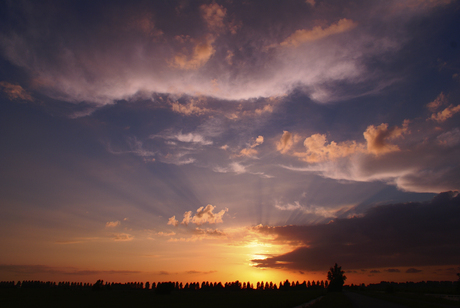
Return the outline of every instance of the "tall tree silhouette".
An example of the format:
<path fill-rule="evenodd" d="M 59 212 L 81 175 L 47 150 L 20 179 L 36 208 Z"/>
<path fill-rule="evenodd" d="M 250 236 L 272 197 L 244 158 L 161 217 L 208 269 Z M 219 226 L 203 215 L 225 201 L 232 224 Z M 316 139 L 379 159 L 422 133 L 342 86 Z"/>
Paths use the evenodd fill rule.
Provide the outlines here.
<path fill-rule="evenodd" d="M 341 292 L 344 283 L 347 278 L 344 274 L 345 272 L 335 263 L 336 264 L 332 267 L 331 267 L 327 275 L 327 278 L 330 282 L 328 286 L 328 291 L 333 292 Z"/>

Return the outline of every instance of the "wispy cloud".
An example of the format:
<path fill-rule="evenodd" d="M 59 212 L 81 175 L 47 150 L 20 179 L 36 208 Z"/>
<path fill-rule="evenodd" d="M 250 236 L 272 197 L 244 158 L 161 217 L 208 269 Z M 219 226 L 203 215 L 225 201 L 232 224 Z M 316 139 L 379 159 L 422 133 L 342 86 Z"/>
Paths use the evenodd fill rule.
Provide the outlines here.
<path fill-rule="evenodd" d="M 132 241 L 134 238 L 135 237 L 131 235 L 126 233 L 117 233 L 112 235 L 113 240 L 118 241 Z"/>
<path fill-rule="evenodd" d="M 189 11 L 185 27 L 181 9 L 162 7 L 165 18 L 179 27 L 172 33 L 160 17 L 149 13 L 158 11 L 158 4 L 153 2 L 143 7 L 132 6 L 129 10 L 123 10 L 123 5 L 112 3 L 113 10 L 105 10 L 101 24 L 90 23 L 77 14 L 71 15 L 80 25 L 78 31 L 61 22 L 62 17 L 59 13 L 43 14 L 51 11 L 48 5 L 32 5 L 33 9 L 25 10 L 18 4 L 11 4 L 22 18 L 29 20 L 30 28 L 5 28 L 2 40 L 2 49 L 10 62 L 26 69 L 34 76 L 34 84 L 37 90 L 57 99 L 73 102 L 89 102 L 99 107 L 119 100 L 135 98 L 140 93 L 168 93 L 206 96 L 234 100 L 285 95 L 295 88 L 302 88 L 312 99 L 323 102 L 340 99 L 342 93 L 331 91 L 329 86 L 344 80 L 353 84 L 363 84 L 371 78 L 376 81 L 374 89 L 378 89 L 389 80 L 384 74 L 380 75 L 369 67 L 369 58 L 397 50 L 404 44 L 401 33 L 407 32 L 406 26 L 413 16 L 427 14 L 428 9 L 412 11 L 406 14 L 400 14 L 400 31 L 396 32 L 381 26 L 395 10 L 381 9 L 379 18 L 368 19 L 363 17 L 377 9 L 381 4 L 370 4 L 362 7 L 353 15 L 357 19 L 330 13 L 325 6 L 314 5 L 314 12 L 324 17 L 316 20 L 309 4 L 300 11 L 291 11 L 293 17 L 288 20 L 281 14 L 274 15 L 273 25 L 262 31 L 257 26 L 265 15 L 256 13 L 257 6 L 248 6 L 243 3 L 233 4 L 231 17 L 226 3 L 195 4 L 198 9 Z M 174 105 L 177 112 L 193 112 L 191 108 Z M 54 12 L 67 11 L 64 4 L 54 5 Z M 290 7 L 279 2 L 273 11 L 279 11 Z M 52 27 L 55 35 L 46 37 L 46 27 Z M 73 42 L 58 41 L 60 37 L 74 37 Z M 370 92 L 366 89 L 347 96 L 358 96 Z M 279 23 L 291 23 L 283 32 L 279 27 Z M 99 3 L 92 3 L 91 8 L 98 9 Z M 270 45 L 281 47 L 267 50 Z M 244 9 L 248 14 L 237 14 Z M 294 18 L 302 13 L 304 18 Z M 108 37 L 118 37 L 112 42 Z M 270 33 L 277 33 L 275 39 Z M 260 112 L 270 111 L 268 107 Z M 371 31 L 377 27 L 381 31 Z M 80 33 L 88 33 L 84 38 Z"/>
<path fill-rule="evenodd" d="M 280 43 L 280 46 L 287 47 L 296 47 L 301 44 L 311 41 L 315 41 L 332 35 L 341 33 L 353 29 L 357 24 L 351 20 L 344 18 L 337 22 L 323 29 L 321 26 L 317 26 L 310 30 L 306 30 L 304 29 L 298 30 L 288 37 L 287 39 Z"/>

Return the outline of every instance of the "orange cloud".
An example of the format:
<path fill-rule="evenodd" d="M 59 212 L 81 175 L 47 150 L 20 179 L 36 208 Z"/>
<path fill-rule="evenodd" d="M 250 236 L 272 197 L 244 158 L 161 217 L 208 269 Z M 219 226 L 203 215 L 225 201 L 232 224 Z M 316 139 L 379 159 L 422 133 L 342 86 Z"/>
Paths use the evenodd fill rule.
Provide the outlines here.
<path fill-rule="evenodd" d="M 336 24 L 333 24 L 328 27 L 324 29 L 319 26 L 314 27 L 312 30 L 308 30 L 302 29 L 295 32 L 279 45 L 286 47 L 295 47 L 309 41 L 315 41 L 326 37 L 332 35 L 348 31 L 356 27 L 356 23 L 348 19 L 344 18 L 339 20 Z"/>
<path fill-rule="evenodd" d="M 443 122 L 452 117 L 453 117 L 453 115 L 459 112 L 460 112 L 460 105 L 454 106 L 452 104 L 448 106 L 448 107 L 441 111 L 437 113 L 433 113 L 430 119 L 439 123 L 442 122 Z"/>
<path fill-rule="evenodd" d="M 131 234 L 121 233 L 117 233 L 119 234 L 114 234 L 112 235 L 114 240 L 117 241 L 130 241 L 134 239 L 134 236 L 130 235 Z"/>
<path fill-rule="evenodd" d="M 198 208 L 196 213 L 193 217 L 192 211 L 187 211 L 184 213 L 184 217 L 181 224 L 188 225 L 189 223 L 193 223 L 199 225 L 206 223 L 213 224 L 221 223 L 223 222 L 222 218 L 224 214 L 229 210 L 227 209 L 221 210 L 220 212 L 216 213 L 213 212 L 216 207 L 212 205 L 208 204 L 206 207 L 202 207 Z M 174 215 L 173 217 L 169 218 L 168 225 L 176 226 L 179 224 Z"/>
<path fill-rule="evenodd" d="M 182 53 L 178 53 L 173 59 L 173 61 L 169 64 L 173 67 L 186 70 L 190 70 L 197 69 L 203 66 L 211 57 L 215 53 L 215 49 L 212 45 L 215 39 L 211 36 L 208 36 L 205 41 L 199 42 L 196 44 L 192 52 L 191 56 L 188 56 Z"/>
<path fill-rule="evenodd" d="M 222 6 L 221 6 L 216 3 L 212 3 L 208 5 L 203 4 L 200 7 L 202 14 L 203 19 L 205 20 L 210 30 L 220 30 L 224 28 L 224 24 L 223 20 L 226 14 L 226 9 Z"/>
<path fill-rule="evenodd" d="M 292 135 L 291 133 L 287 131 L 283 131 L 283 134 L 279 141 L 276 144 L 277 150 L 283 154 L 289 151 L 295 142 L 297 142 L 298 137 L 296 135 Z"/>
<path fill-rule="evenodd" d="M 22 100 L 33 101 L 33 99 L 27 91 L 23 89 L 20 85 L 16 85 L 3 81 L 1 82 L 0 83 L 0 87 L 4 88 L 3 89 L 3 92 L 7 95 L 10 100 L 15 100 L 19 99 Z"/>
<path fill-rule="evenodd" d="M 120 221 L 114 221 L 112 222 L 108 222 L 106 223 L 106 227 L 116 227 L 120 225 Z"/>
<path fill-rule="evenodd" d="M 377 155 L 383 154 L 400 150 L 398 146 L 393 144 L 388 143 L 389 140 L 395 139 L 400 137 L 408 131 L 409 120 L 404 120 L 402 129 L 396 126 L 388 130 L 388 123 L 383 123 L 376 127 L 371 124 L 363 134 L 367 142 L 367 152 Z"/>
<path fill-rule="evenodd" d="M 315 134 L 305 139 L 304 144 L 307 151 L 304 153 L 295 153 L 294 155 L 299 157 L 303 160 L 307 162 L 313 163 L 336 159 L 341 157 L 345 157 L 350 155 L 356 152 L 363 150 L 363 146 L 359 144 L 354 141 L 349 141 L 345 142 L 337 143 L 333 141 L 327 145 L 326 135 L 320 134 Z"/>
<path fill-rule="evenodd" d="M 351 141 L 338 142 L 333 141 L 327 144 L 327 137 L 323 134 L 314 134 L 304 140 L 304 145 L 307 152 L 296 152 L 292 154 L 298 157 L 302 160 L 311 163 L 317 163 L 327 161 L 332 161 L 338 158 L 350 156 L 355 153 L 361 153 L 379 155 L 400 150 L 397 145 L 389 143 L 389 141 L 403 136 L 408 130 L 409 120 L 405 120 L 401 128 L 396 126 L 389 129 L 387 123 L 383 123 L 378 126 L 370 125 L 363 134 L 367 144 Z M 276 145 L 278 151 L 284 154 L 288 152 L 296 141 L 297 137 L 293 137 L 291 133 L 284 131 L 282 137 Z"/>
<path fill-rule="evenodd" d="M 258 115 L 260 115 L 264 113 L 272 113 L 274 109 L 272 108 L 274 107 L 269 104 L 267 106 L 266 104 L 263 108 L 257 109 L 255 110 L 255 114 Z"/>
<path fill-rule="evenodd" d="M 167 225 L 178 226 L 179 222 L 179 221 L 175 219 L 175 216 L 173 216 L 169 218 Z"/>
<path fill-rule="evenodd" d="M 445 95 L 441 92 L 436 99 L 428 104 L 427 103 L 427 108 L 431 111 L 433 112 L 442 105 L 446 103 L 447 101 L 447 99 Z"/>
<path fill-rule="evenodd" d="M 247 148 L 241 150 L 239 154 L 236 156 L 244 156 L 248 157 L 257 155 L 258 151 L 254 148 L 257 146 L 263 144 L 264 140 L 264 137 L 262 136 L 258 136 L 254 142 Z"/>
<path fill-rule="evenodd" d="M 196 105 L 196 101 L 195 100 L 191 100 L 188 104 L 184 105 L 181 104 L 177 102 L 172 102 L 171 105 L 173 111 L 181 114 L 188 115 L 196 114 L 197 115 L 201 115 L 210 111 L 209 109 L 203 108 Z"/>

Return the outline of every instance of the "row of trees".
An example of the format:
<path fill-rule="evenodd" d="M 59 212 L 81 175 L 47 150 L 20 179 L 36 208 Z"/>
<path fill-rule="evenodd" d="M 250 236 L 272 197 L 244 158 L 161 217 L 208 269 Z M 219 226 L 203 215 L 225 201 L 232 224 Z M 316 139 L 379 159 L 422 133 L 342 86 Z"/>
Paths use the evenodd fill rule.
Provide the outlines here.
<path fill-rule="evenodd" d="M 187 283 L 185 285 L 181 282 L 164 282 L 152 283 L 134 282 L 122 283 L 106 282 L 99 280 L 95 283 L 62 282 L 24 281 L 15 283 L 14 281 L 4 281 L 0 282 L 0 288 L 52 288 L 67 289 L 118 290 L 153 290 L 159 293 L 166 293 L 174 291 L 195 291 L 199 290 L 203 291 L 226 290 L 290 290 L 323 289 L 328 287 L 328 281 L 316 281 L 291 282 L 287 280 L 278 284 L 266 281 L 257 282 L 255 285 L 249 282 L 243 282 L 237 281 L 224 283 L 204 281 L 200 284 L 199 282 Z"/>
<path fill-rule="evenodd" d="M 148 290 L 153 290 L 161 294 L 170 293 L 174 291 L 193 291 L 200 290 L 204 291 L 223 290 L 231 290 L 235 291 L 242 290 L 299 290 L 326 289 L 332 292 L 340 292 L 346 279 L 344 272 L 336 263 L 330 270 L 327 275 L 328 281 L 316 281 L 290 282 L 287 280 L 278 284 L 266 281 L 257 282 L 255 286 L 249 282 L 243 282 L 238 281 L 225 283 L 217 282 L 187 283 L 171 282 L 148 283 L 139 282 L 121 283 L 109 283 L 99 279 L 95 284 L 68 282 L 59 282 L 57 285 L 55 282 L 31 281 L 18 281 L 15 285 L 15 281 L 4 281 L 0 282 L 0 288 L 50 288 L 73 289 L 85 289 L 100 290 L 104 289 L 125 290 L 139 289 Z"/>

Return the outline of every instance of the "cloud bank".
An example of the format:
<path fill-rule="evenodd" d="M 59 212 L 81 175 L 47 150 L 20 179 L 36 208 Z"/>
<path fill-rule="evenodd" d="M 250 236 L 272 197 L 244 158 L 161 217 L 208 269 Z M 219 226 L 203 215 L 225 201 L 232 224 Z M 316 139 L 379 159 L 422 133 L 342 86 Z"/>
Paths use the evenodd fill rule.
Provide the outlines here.
<path fill-rule="evenodd" d="M 336 262 L 349 269 L 441 265 L 459 265 L 456 257 L 460 252 L 460 228 L 457 218 L 460 214 L 460 195 L 456 192 L 446 192 L 438 195 L 429 202 L 382 205 L 368 210 L 364 216 L 345 219 L 336 219 L 326 224 L 303 226 L 257 227 L 257 231 L 261 233 L 275 236 L 274 242 L 287 242 L 302 246 L 288 253 L 268 258 L 264 260 L 252 260 L 257 266 L 263 268 L 284 268 L 313 271 L 324 270 Z"/>
<path fill-rule="evenodd" d="M 229 100 L 243 100 L 251 98 L 281 96 L 299 87 L 315 101 L 324 102 L 341 99 L 338 90 L 332 91 L 331 86 L 338 82 L 363 85 L 371 79 L 375 82 L 374 91 L 392 82 L 367 66 L 368 59 L 396 51 L 405 42 L 402 36 L 378 26 L 389 18 L 400 27 L 400 32 L 404 32 L 405 25 L 415 16 L 424 15 L 436 5 L 389 3 L 388 7 L 405 6 L 404 14 L 392 17 L 392 10 L 387 8 L 380 10 L 379 15 L 374 14 L 380 5 L 368 3 L 359 7 L 358 12 L 351 13 L 338 9 L 333 15 L 327 5 L 316 4 L 313 11 L 311 4 L 305 2 L 301 5 L 258 2 L 250 3 L 195 3 L 186 5 L 179 1 L 171 1 L 159 8 L 160 4 L 153 2 L 138 6 L 116 3 L 111 3 L 106 7 L 97 2 L 85 2 L 86 10 L 74 10 L 64 2 L 51 4 L 22 1 L 5 4 L 6 10 L 15 12 L 0 33 L 0 48 L 9 61 L 26 70 L 32 77 L 32 87 L 53 98 L 71 102 L 86 102 L 99 107 L 120 100 L 150 97 L 152 92 L 209 96 Z M 178 112 L 191 113 L 197 108 L 183 109 L 175 105 Z M 260 5 L 268 6 L 265 14 L 258 14 Z M 257 26 L 266 24 L 267 19 L 272 24 L 264 28 Z M 313 16 L 324 16 L 323 21 L 316 20 Z M 27 27 L 18 26 L 27 19 Z M 279 27 L 289 21 L 290 27 Z M 345 0 L 339 7 L 348 7 Z M 98 12 L 97 18 L 93 15 L 86 12 Z M 292 14 L 278 14 L 282 10 Z M 381 31 L 371 32 L 377 26 Z"/>

